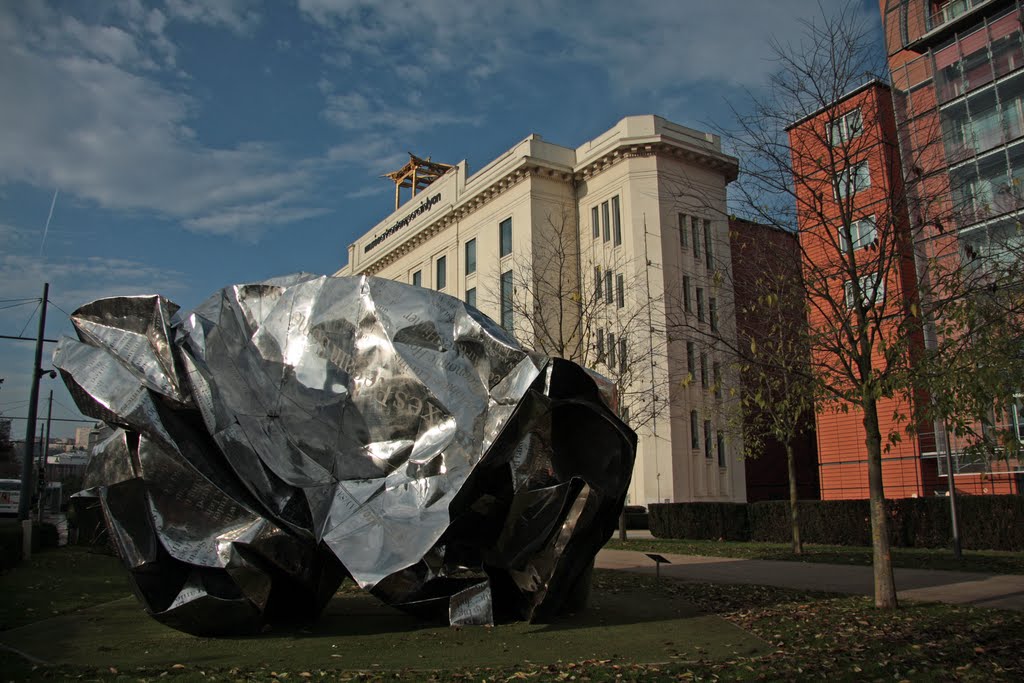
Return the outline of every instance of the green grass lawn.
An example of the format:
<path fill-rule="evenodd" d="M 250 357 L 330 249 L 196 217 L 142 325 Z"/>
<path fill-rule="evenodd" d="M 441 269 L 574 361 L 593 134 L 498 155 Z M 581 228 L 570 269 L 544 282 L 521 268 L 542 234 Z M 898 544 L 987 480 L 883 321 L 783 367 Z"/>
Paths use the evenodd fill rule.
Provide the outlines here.
<path fill-rule="evenodd" d="M 92 605 L 46 618 L 28 602 L 9 610 L 21 627 L 0 631 L 0 643 L 55 664 L 37 667 L 0 647 L 0 680 L 223 681 L 385 680 L 450 681 L 557 680 L 561 681 L 798 680 L 826 678 L 841 680 L 1024 681 L 1024 613 L 919 603 L 893 611 L 874 610 L 869 599 L 758 586 L 693 584 L 622 572 L 595 572 L 593 608 L 550 624 L 511 624 L 458 630 L 409 618 L 356 591 L 341 591 L 320 621 L 307 627 L 279 628 L 255 637 L 214 639 L 193 637 L 164 627 L 145 616 L 132 597 L 103 601 L 117 592 L 90 592 Z M 33 569 L 34 581 L 69 587 L 62 556 L 79 556 L 81 551 L 64 549 Z M 78 562 L 71 573 L 88 574 L 103 587 L 121 572 L 110 564 Z M 24 566 L 0 576 L 0 592 L 5 602 L 16 576 L 34 568 Z"/>
<path fill-rule="evenodd" d="M 656 538 L 652 539 L 634 539 L 623 542 L 613 539 L 605 547 L 611 549 L 704 556 L 813 562 L 871 566 L 872 549 L 864 547 L 804 544 L 804 555 L 793 555 L 790 544 Z M 949 549 L 891 548 L 894 567 L 1011 574 L 1024 574 L 1024 552 L 964 551 L 961 560 L 956 560 Z"/>
<path fill-rule="evenodd" d="M 34 553 L 30 561 L 14 569 L 0 572 L 0 632 L 54 616 L 76 611 L 86 607 L 123 597 L 131 593 L 127 576 L 118 558 L 81 547 L 70 546 L 62 549 L 51 549 Z"/>

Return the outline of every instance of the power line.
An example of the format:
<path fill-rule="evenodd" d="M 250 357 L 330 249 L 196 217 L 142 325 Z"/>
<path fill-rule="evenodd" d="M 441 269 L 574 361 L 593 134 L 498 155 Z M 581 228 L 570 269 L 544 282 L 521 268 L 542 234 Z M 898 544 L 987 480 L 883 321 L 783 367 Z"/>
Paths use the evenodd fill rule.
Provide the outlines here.
<path fill-rule="evenodd" d="M 19 333 L 19 337 L 23 336 L 25 331 L 32 320 L 35 314 L 39 309 L 41 304 L 44 303 L 40 300 L 33 312 L 29 317 L 25 325 Z"/>
<path fill-rule="evenodd" d="M 0 335 L 0 339 L 6 339 L 28 341 L 37 341 L 36 338 L 32 338 L 21 336 L 4 335 Z M 44 338 L 42 342 L 55 343 L 59 340 L 54 339 Z"/>

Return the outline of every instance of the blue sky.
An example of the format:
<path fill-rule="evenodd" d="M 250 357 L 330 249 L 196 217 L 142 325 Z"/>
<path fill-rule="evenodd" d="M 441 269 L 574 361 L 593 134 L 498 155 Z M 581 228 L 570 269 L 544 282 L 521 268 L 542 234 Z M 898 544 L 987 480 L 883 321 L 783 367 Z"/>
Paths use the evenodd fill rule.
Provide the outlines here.
<path fill-rule="evenodd" d="M 619 1 L 491 0 L 487 2 L 320 0 L 123 0 L 94 3 L 7 0 L 0 10 L 0 334 L 34 336 L 33 304 L 17 305 L 16 299 L 38 297 L 46 280 L 52 289 L 47 337 L 71 333 L 66 314 L 95 297 L 160 292 L 188 309 L 222 286 L 297 271 L 330 273 L 342 267 L 346 246 L 391 211 L 394 186 L 378 176 L 403 164 L 408 151 L 452 164 L 466 158 L 472 173 L 532 131 L 555 143 L 575 147 L 629 114 L 655 113 L 698 129 L 728 124 L 727 100 L 740 105 L 744 89 L 758 90 L 772 70 L 768 36 L 787 43 L 800 37 L 799 17 L 819 14 L 817 0 L 693 0 Z M 0 340 L 0 411 L 13 418 L 27 413 L 32 344 Z M 46 379 L 40 395 L 55 389 L 55 417 L 78 417 L 61 381 Z M 863 11 L 877 20 L 877 3 L 865 0 Z M 75 424 L 54 426 L 54 435 L 69 435 Z M 23 438 L 26 423 L 14 421 L 13 436 Z"/>

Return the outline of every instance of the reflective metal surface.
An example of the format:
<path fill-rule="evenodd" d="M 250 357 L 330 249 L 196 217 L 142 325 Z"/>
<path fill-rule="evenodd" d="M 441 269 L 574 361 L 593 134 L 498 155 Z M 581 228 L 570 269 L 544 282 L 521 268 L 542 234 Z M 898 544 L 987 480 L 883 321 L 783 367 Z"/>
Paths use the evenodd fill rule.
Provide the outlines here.
<path fill-rule="evenodd" d="M 110 298 L 87 304 L 71 315 L 80 340 L 62 339 L 53 358 L 81 411 L 116 428 L 114 435 L 98 445 L 86 477 L 87 494 L 98 497 L 112 537 L 148 613 L 177 629 L 206 634 L 252 632 L 268 621 L 315 618 L 346 576 L 394 606 L 429 616 L 443 614 L 454 624 L 492 624 L 494 619 L 544 619 L 554 614 L 588 579 L 594 556 L 615 529 L 633 466 L 636 436 L 606 405 L 607 386 L 571 362 L 529 354 L 490 319 L 448 295 L 383 279 L 322 277 L 301 274 L 223 289 L 189 314 L 159 296 Z"/>

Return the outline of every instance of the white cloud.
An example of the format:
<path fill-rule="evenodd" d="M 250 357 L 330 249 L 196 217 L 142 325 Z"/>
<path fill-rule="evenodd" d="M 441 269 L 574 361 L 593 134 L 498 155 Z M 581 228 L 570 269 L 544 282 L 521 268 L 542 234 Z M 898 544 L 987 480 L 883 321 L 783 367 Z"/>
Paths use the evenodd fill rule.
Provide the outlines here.
<path fill-rule="evenodd" d="M 679 0 L 638 0 L 624 5 L 618 0 L 591 0 L 568 3 L 563 0 L 494 0 L 478 3 L 452 3 L 441 0 L 401 0 L 383 3 L 373 0 L 298 0 L 299 8 L 310 20 L 333 31 L 338 36 L 338 53 L 349 55 L 355 53 L 380 60 L 412 83 L 433 80 L 450 71 L 480 79 L 497 77 L 525 64 L 575 64 L 603 69 L 621 97 L 640 89 L 672 89 L 707 80 L 744 87 L 760 84 L 773 69 L 768 42 L 772 35 L 784 43 L 801 33 L 800 19 L 820 15 L 818 0 L 778 0 L 768 3 L 745 0 Z"/>
<path fill-rule="evenodd" d="M 480 125 L 480 117 L 454 113 L 420 106 L 419 95 L 415 90 L 405 93 L 406 102 L 387 102 L 382 98 L 354 92 L 327 94 L 323 115 L 330 122 L 344 129 L 361 131 L 370 130 L 386 130 L 401 134 L 417 132 L 441 126 L 456 125 L 473 126 Z"/>
<path fill-rule="evenodd" d="M 32 258 L 23 254 L 6 253 L 0 257 L 0 299 L 37 298 L 41 295 L 41 283 L 49 281 L 51 297 L 56 304 L 68 312 L 84 303 L 100 298 L 119 295 L 143 293 L 165 293 L 171 295 L 185 291 L 189 280 L 185 274 L 174 269 L 158 268 L 130 259 L 89 256 L 79 258 L 47 259 Z M 6 316 L 9 320 L 23 318 L 27 313 L 20 312 Z"/>
<path fill-rule="evenodd" d="M 211 148 L 198 140 L 190 124 L 199 106 L 189 95 L 172 88 L 175 79 L 158 79 L 144 69 L 138 72 L 131 67 L 147 49 L 141 42 L 146 36 L 164 38 L 162 17 L 127 5 L 125 10 L 148 25 L 133 36 L 120 27 L 103 25 L 87 26 L 73 17 L 58 23 L 42 4 L 30 3 L 34 13 L 12 11 L 12 5 L 0 5 L 0 92 L 4 92 L 4 104 L 0 109 L 0 182 L 24 182 L 49 190 L 54 188 L 117 211 L 150 211 L 179 220 L 190 230 L 221 234 L 238 231 L 251 238 L 261 226 L 278 225 L 318 214 L 322 209 L 304 204 L 304 188 L 311 186 L 312 166 L 285 160 L 264 144 L 244 144 L 229 148 Z M 156 50 L 173 57 L 173 50 L 158 44 Z M 246 216 L 255 224 L 243 227 L 238 218 Z"/>
<path fill-rule="evenodd" d="M 359 199 L 377 195 L 393 189 L 392 185 L 382 182 L 381 183 L 362 187 L 346 194 L 345 197 L 351 199 Z"/>
<path fill-rule="evenodd" d="M 248 33 L 260 22 L 261 18 L 254 8 L 256 3 L 249 0 L 166 0 L 166 8 L 170 18 L 217 27 L 223 27 L 240 34 Z"/>

